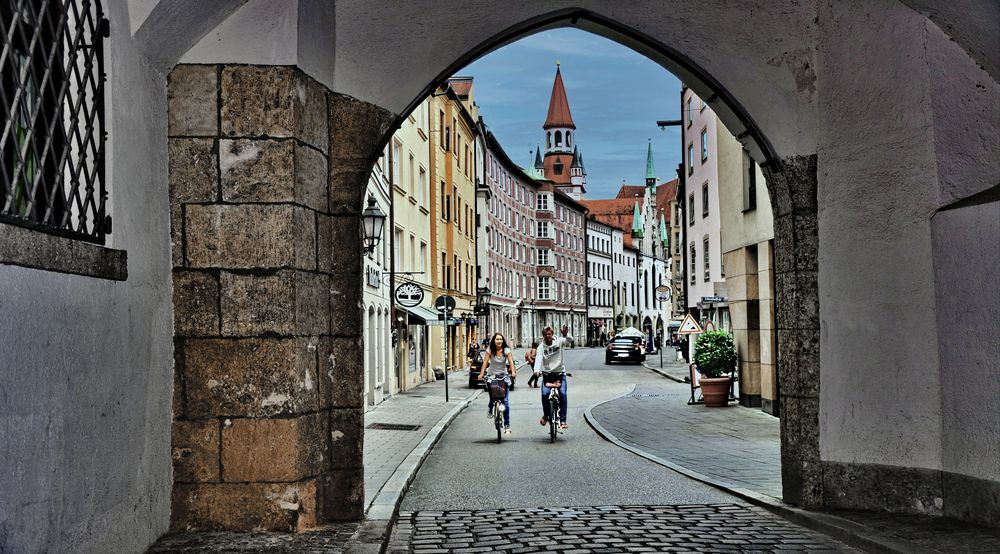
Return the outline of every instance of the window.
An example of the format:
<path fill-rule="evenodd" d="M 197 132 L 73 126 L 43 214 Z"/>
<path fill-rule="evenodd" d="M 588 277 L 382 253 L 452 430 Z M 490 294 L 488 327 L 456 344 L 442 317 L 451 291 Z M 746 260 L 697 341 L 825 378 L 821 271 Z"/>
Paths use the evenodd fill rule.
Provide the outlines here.
<path fill-rule="evenodd" d="M 708 216 L 709 212 L 709 189 L 707 181 L 702 187 L 702 212 L 703 218 Z"/>
<path fill-rule="evenodd" d="M 707 129 L 703 129 L 701 132 L 701 162 L 704 163 L 708 160 L 708 138 Z"/>
<path fill-rule="evenodd" d="M 416 188 L 415 186 L 416 176 L 414 168 L 414 157 L 412 153 L 410 153 L 409 156 L 408 174 L 407 176 L 409 184 L 409 191 L 411 195 L 416 198 Z"/>
<path fill-rule="evenodd" d="M 423 167 L 419 167 L 419 172 L 417 184 L 417 193 L 416 197 L 419 203 L 425 204 L 427 200 L 426 197 L 426 171 Z"/>
<path fill-rule="evenodd" d="M 421 240 L 420 246 L 420 250 L 419 271 L 426 272 L 427 256 L 427 243 Z"/>
<path fill-rule="evenodd" d="M 703 240 L 703 245 L 704 253 L 703 251 L 704 269 L 704 281 L 706 282 L 710 281 L 710 266 L 709 243 L 709 239 L 706 235 Z"/>
<path fill-rule="evenodd" d="M 444 147 L 445 151 L 450 151 L 451 147 L 451 128 L 446 126 L 444 132 Z"/>
<path fill-rule="evenodd" d="M 394 232 L 394 241 L 393 245 L 394 249 L 394 266 L 398 271 L 401 267 L 403 243 L 403 230 L 397 227 Z"/>
<path fill-rule="evenodd" d="M 537 238 L 552 238 L 550 235 L 550 227 L 548 221 L 537 221 Z"/>
<path fill-rule="evenodd" d="M 538 278 L 538 298 L 541 300 L 550 300 L 550 277 L 543 276 Z"/>
<path fill-rule="evenodd" d="M 409 255 L 410 253 L 409 266 L 405 269 L 409 271 L 414 271 L 417 266 L 417 261 L 415 258 L 417 254 L 415 243 L 415 237 L 412 233 L 409 236 Z M 399 269 L 397 267 L 397 272 Z"/>
<path fill-rule="evenodd" d="M 559 148 L 562 144 L 562 132 L 557 130 L 555 133 L 555 146 Z"/>
<path fill-rule="evenodd" d="M 688 205 L 689 203 L 688 212 L 688 218 L 689 226 L 693 226 L 694 224 L 695 203 L 694 194 L 690 193 L 688 199 Z"/>
<path fill-rule="evenodd" d="M 567 131 L 566 134 L 566 146 L 568 147 L 572 147 L 572 141 L 571 132 Z"/>
<path fill-rule="evenodd" d="M 743 150 L 743 208 L 745 212 L 756 209 L 756 164 L 750 156 L 747 150 Z"/>
<path fill-rule="evenodd" d="M 392 150 L 392 184 L 402 187 L 402 178 L 400 165 L 401 163 L 401 144 L 398 142 L 394 142 Z"/>
<path fill-rule="evenodd" d="M 692 123 L 693 115 L 692 103 L 693 97 L 689 97 L 687 101 L 687 108 L 686 112 L 687 118 L 687 126 L 690 127 Z"/>
<path fill-rule="evenodd" d="M 3 37 L 0 41 L 0 112 L 5 122 L 0 149 L 0 220 L 16 225 L 29 225 L 43 232 L 54 231 L 87 241 L 103 244 L 111 221 L 105 216 L 104 149 L 104 38 L 108 33 L 108 24 L 98 3 L 73 0 L 57 2 L 5 2 L 0 5 L 0 18 Z"/>
<path fill-rule="evenodd" d="M 551 265 L 550 260 L 550 249 L 538 249 L 537 253 L 538 263 L 539 266 L 547 266 Z"/>
<path fill-rule="evenodd" d="M 689 260 L 690 270 L 690 283 L 695 285 L 696 277 L 696 261 L 697 263 L 696 247 L 694 242 L 691 242 L 690 245 Z"/>
<path fill-rule="evenodd" d="M 561 161 L 557 158 L 556 162 L 553 165 L 553 170 L 556 175 L 561 175 L 563 171 L 563 165 Z"/>
<path fill-rule="evenodd" d="M 552 195 L 549 193 L 537 193 L 537 200 L 536 209 L 541 210 L 550 211 L 551 209 L 550 196 Z"/>
<path fill-rule="evenodd" d="M 693 144 L 688 144 L 687 157 L 688 175 L 691 175 L 693 172 Z"/>

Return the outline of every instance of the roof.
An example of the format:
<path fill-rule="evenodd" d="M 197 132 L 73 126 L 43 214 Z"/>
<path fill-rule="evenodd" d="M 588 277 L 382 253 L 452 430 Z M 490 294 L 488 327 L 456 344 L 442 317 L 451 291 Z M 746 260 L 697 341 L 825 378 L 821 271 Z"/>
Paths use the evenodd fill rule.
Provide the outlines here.
<path fill-rule="evenodd" d="M 447 80 L 451 87 L 460 97 L 468 97 L 473 85 L 473 77 L 454 77 Z"/>
<path fill-rule="evenodd" d="M 592 200 L 582 200 L 581 203 L 589 209 L 590 215 L 593 219 L 622 231 L 628 236 L 631 232 L 632 219 L 634 204 L 634 198 L 630 199 L 619 199 Z"/>
<path fill-rule="evenodd" d="M 643 195 L 645 190 L 645 186 L 641 185 L 627 185 L 623 184 L 618 193 L 616 198 L 621 199 L 631 199 L 635 197 L 635 195 Z"/>
<path fill-rule="evenodd" d="M 651 143 L 651 139 L 648 144 L 646 166 L 646 179 L 655 179 L 655 173 Z"/>
<path fill-rule="evenodd" d="M 678 180 L 674 179 L 657 185 L 656 190 L 656 204 L 659 208 L 663 208 L 668 222 L 672 216 L 668 211 L 669 202 L 675 199 L 676 197 L 678 186 Z"/>
<path fill-rule="evenodd" d="M 577 129 L 572 119 L 560 70 L 557 62 L 557 70 L 553 86 L 546 120 L 542 129 L 547 129 L 555 127 L 559 127 Z"/>

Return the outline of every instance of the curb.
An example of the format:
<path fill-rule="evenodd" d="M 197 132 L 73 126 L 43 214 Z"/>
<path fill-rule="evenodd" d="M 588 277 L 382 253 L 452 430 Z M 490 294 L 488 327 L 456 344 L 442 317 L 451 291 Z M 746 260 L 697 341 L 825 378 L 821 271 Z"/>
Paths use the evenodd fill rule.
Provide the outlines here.
<path fill-rule="evenodd" d="M 930 554 L 939 552 L 901 540 L 885 537 L 866 527 L 849 520 L 828 513 L 807 511 L 786 504 L 780 499 L 728 483 L 692 470 L 649 453 L 623 442 L 602 426 L 591 413 L 594 408 L 628 396 L 630 392 L 620 397 L 588 408 L 584 413 L 585 420 L 604 439 L 624 449 L 685 476 L 731 494 L 806 528 L 826 534 L 849 545 L 869 552 L 891 554 Z M 646 366 L 650 370 L 676 380 L 652 367 Z"/>
<path fill-rule="evenodd" d="M 426 458 L 443 433 L 457 415 L 481 395 L 484 391 L 480 389 L 455 406 L 438 421 L 416 447 L 404 459 L 385 483 L 366 510 L 365 519 L 352 537 L 345 553 L 354 554 L 374 554 L 386 551 L 393 527 L 397 519 L 399 506 L 415 475 Z"/>
<path fill-rule="evenodd" d="M 666 378 L 682 384 L 687 382 L 674 376 L 667 373 L 661 369 L 649 365 L 645 362 L 642 362 L 643 367 Z"/>

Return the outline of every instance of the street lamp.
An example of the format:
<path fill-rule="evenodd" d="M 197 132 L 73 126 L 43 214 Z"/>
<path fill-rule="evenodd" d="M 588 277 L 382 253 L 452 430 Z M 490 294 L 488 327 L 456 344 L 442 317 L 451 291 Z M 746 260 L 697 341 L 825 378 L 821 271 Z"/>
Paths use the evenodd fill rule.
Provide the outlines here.
<path fill-rule="evenodd" d="M 477 290 L 477 306 L 479 313 L 485 316 L 483 328 L 489 334 L 489 304 L 491 299 L 492 293 L 488 285 L 489 280 L 487 277 L 487 285 L 483 287 L 479 287 Z"/>
<path fill-rule="evenodd" d="M 361 215 L 362 219 L 363 239 L 363 251 L 370 257 L 381 240 L 383 228 L 386 216 L 376 204 L 374 195 L 369 195 L 368 200 L 368 205 Z"/>

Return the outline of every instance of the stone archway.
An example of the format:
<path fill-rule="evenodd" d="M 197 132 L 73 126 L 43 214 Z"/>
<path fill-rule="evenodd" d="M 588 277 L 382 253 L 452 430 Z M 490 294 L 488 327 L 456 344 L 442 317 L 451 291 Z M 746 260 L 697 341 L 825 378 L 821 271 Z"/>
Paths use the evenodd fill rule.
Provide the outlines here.
<path fill-rule="evenodd" d="M 858 388 L 863 401 L 874 399 L 864 386 L 870 362 L 915 367 L 931 384 L 941 381 L 936 355 L 937 327 L 920 317 L 934 305 L 934 267 L 920 255 L 930 253 L 929 215 L 938 209 L 938 186 L 954 201 L 996 186 L 996 172 L 981 164 L 977 173 L 935 142 L 934 135 L 958 137 L 961 125 L 933 113 L 949 83 L 966 92 L 963 102 L 987 113 L 998 88 L 987 74 L 984 86 L 975 62 L 924 16 L 901 4 L 762 7 L 752 11 L 681 3 L 666 15 L 655 2 L 638 2 L 627 11 L 612 2 L 586 2 L 586 11 L 568 2 L 506 10 L 485 5 L 479 18 L 459 21 L 463 14 L 404 5 L 389 15 L 369 2 L 337 2 L 336 71 L 307 57 L 299 62 L 325 77 L 326 88 L 293 67 L 269 66 L 270 58 L 238 60 L 249 65 L 179 66 L 171 77 L 171 177 L 178 382 L 176 399 L 174 523 L 236 527 L 301 528 L 318 519 L 361 517 L 360 347 L 360 253 L 337 249 L 359 236 L 357 208 L 371 166 L 394 125 L 435 84 L 469 60 L 520 36 L 560 25 L 576 25 L 625 44 L 670 68 L 710 104 L 764 168 L 774 210 L 777 343 L 782 409 L 782 466 L 785 501 L 805 506 L 848 506 L 944 513 L 975 519 L 975 497 L 945 490 L 942 474 L 968 489 L 999 490 L 995 467 L 944 473 L 940 444 L 945 430 L 932 392 L 910 386 L 907 398 L 879 411 L 862 402 L 866 417 L 852 418 L 856 404 L 820 403 L 821 387 Z M 895 299 L 889 305 L 903 322 L 922 321 L 914 352 L 903 354 L 872 345 L 858 352 L 860 334 L 840 310 L 840 304 L 860 308 L 891 290 L 892 277 L 905 281 L 918 304 Z M 233 360 L 266 354 L 282 358 L 291 376 L 282 385 L 292 386 L 314 371 L 318 388 L 313 412 L 287 402 L 267 405 L 225 399 L 240 384 L 272 382 L 270 373 L 236 375 L 230 388 L 215 376 L 234 376 Z M 254 433 L 286 437 L 270 455 L 295 450 L 297 458 L 279 461 L 280 479 L 226 463 L 228 447 L 235 455 Z M 919 261 L 912 267 L 872 269 L 851 264 L 853 253 L 830 238 L 833 230 L 865 236 L 868 262 L 888 250 L 898 262 Z M 860 111 L 848 100 L 864 89 L 851 80 L 859 52 L 898 51 L 900 55 L 872 61 L 867 73 L 882 92 Z M 897 116 L 882 128 L 915 163 L 899 167 L 875 153 L 883 145 L 870 131 L 870 107 Z M 296 306 L 324 297 L 321 282 L 329 282 L 327 317 L 287 309 L 279 313 L 254 304 L 254 294 L 263 291 Z M 868 193 L 857 174 L 875 174 L 907 190 L 907 196 Z M 798 31 L 780 37 L 742 38 L 731 30 L 778 23 Z M 921 421 L 916 430 L 902 429 L 871 453 L 886 413 L 896 422 Z M 276 195 L 259 170 L 279 167 L 295 186 Z M 835 196 L 833 183 L 820 191 L 820 178 L 853 183 L 855 198 Z M 957 138 L 985 156 L 993 132 Z M 937 182 L 926 183 L 935 163 L 959 167 L 962 183 L 940 172 Z M 898 95 L 932 114 L 915 124 Z M 412 33 L 412 22 L 433 18 L 438 28 L 422 35 Z M 838 268 L 851 266 L 870 281 L 863 290 Z M 211 37 L 218 41 L 254 40 L 230 29 Z M 320 444 L 323 463 L 313 464 L 308 445 Z M 877 219 L 885 210 L 894 210 L 894 228 Z M 892 340 L 895 330 L 880 326 L 874 336 Z M 825 80 L 817 76 L 817 58 L 825 57 Z M 835 492 L 848 487 L 858 496 L 847 500 Z M 298 24 L 309 25 L 304 1 Z M 887 25 L 907 40 L 881 33 Z M 820 298 L 847 301 L 820 307 Z M 227 482 L 227 474 L 236 470 L 242 481 Z M 837 373 L 820 372 L 820 359 Z M 839 39 L 843 32 L 856 37 L 849 44 Z M 939 57 L 926 56 L 928 40 Z M 256 246 L 274 244 L 271 256 Z M 190 62 L 212 57 L 203 50 Z M 447 33 L 447 48 L 434 41 Z"/>

